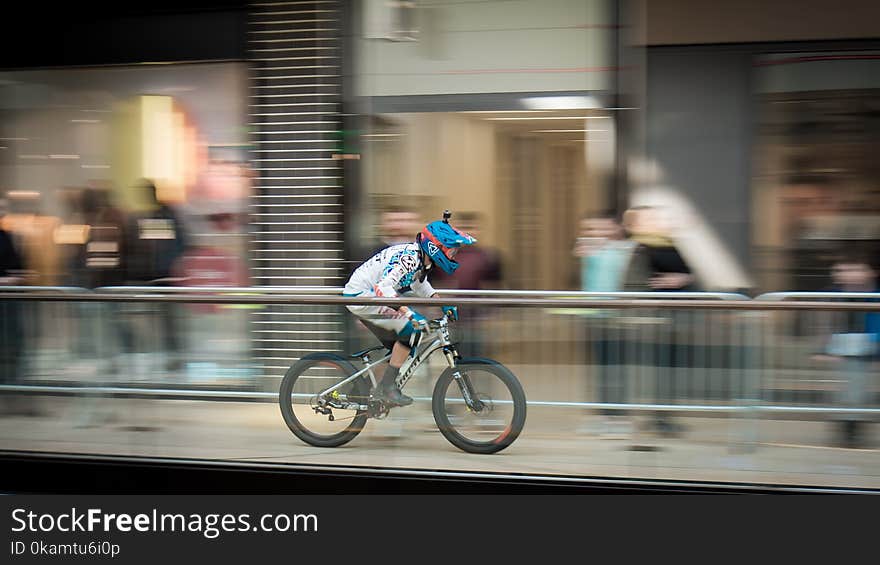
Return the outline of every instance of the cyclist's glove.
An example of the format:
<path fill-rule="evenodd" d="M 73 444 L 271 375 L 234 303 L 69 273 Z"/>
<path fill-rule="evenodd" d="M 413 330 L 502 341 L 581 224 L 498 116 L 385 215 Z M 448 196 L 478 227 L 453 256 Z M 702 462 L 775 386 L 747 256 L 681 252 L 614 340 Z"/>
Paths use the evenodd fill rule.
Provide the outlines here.
<path fill-rule="evenodd" d="M 441 308 L 443 312 L 444 316 L 447 316 L 453 320 L 459 320 L 458 306 L 442 306 Z"/>
<path fill-rule="evenodd" d="M 408 317 L 413 328 L 417 331 L 421 331 L 426 330 L 428 326 L 428 322 L 426 318 L 422 315 L 413 309 L 409 309 L 407 316 Z"/>

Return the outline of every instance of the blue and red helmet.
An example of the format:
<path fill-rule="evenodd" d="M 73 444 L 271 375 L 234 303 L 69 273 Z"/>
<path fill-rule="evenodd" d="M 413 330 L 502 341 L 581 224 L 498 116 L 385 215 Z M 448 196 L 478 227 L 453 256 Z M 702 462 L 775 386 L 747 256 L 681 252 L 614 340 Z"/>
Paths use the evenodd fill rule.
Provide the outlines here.
<path fill-rule="evenodd" d="M 429 256 L 433 263 L 440 267 L 446 274 L 451 274 L 458 268 L 459 263 L 452 260 L 461 246 L 474 244 L 477 240 L 472 236 L 455 228 L 446 221 L 435 221 L 430 223 L 420 232 L 418 240 L 421 249 Z"/>

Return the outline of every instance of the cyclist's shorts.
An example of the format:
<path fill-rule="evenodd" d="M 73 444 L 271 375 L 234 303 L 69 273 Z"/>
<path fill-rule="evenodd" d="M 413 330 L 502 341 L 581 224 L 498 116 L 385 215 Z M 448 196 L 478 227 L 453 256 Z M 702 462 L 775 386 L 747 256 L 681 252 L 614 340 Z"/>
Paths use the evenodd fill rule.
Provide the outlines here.
<path fill-rule="evenodd" d="M 391 349 L 397 340 L 405 345 L 410 346 L 412 342 L 414 331 L 408 319 L 404 317 L 397 317 L 397 311 L 386 306 L 352 305 L 348 305 L 348 309 L 363 322 L 366 327 L 375 335 L 386 348 Z"/>

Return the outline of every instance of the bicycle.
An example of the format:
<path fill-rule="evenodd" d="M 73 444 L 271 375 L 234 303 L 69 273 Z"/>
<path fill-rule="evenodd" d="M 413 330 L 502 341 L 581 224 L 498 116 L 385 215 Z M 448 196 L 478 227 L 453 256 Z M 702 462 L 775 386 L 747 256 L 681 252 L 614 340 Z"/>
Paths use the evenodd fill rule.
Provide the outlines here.
<path fill-rule="evenodd" d="M 466 452 L 484 454 L 496 453 L 511 445 L 521 433 L 526 420 L 526 399 L 521 384 L 512 372 L 495 360 L 480 358 L 462 359 L 450 338 L 449 317 L 428 320 L 428 327 L 399 371 L 396 384 L 402 389 L 422 363 L 441 350 L 448 364 L 434 386 L 431 402 L 433 416 L 440 432 L 450 443 Z M 386 347 L 380 345 L 346 356 L 325 352 L 308 354 L 291 366 L 285 375 L 280 386 L 279 401 L 284 421 L 292 432 L 302 441 L 315 447 L 338 447 L 350 442 L 362 431 L 367 419 L 384 419 L 392 407 L 370 395 L 377 382 L 373 368 L 391 358 L 390 351 L 376 361 L 371 359 L 371 353 Z M 359 369 L 354 367 L 353 360 L 359 360 L 364 366 Z"/>

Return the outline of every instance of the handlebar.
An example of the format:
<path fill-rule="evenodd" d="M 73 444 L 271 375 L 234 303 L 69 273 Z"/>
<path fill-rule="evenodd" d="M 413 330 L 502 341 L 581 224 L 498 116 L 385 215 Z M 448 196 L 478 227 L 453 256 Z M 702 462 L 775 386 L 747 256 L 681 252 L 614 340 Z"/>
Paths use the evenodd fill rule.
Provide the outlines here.
<path fill-rule="evenodd" d="M 432 330 L 436 330 L 446 326 L 448 326 L 449 322 L 453 319 L 450 314 L 446 314 L 441 317 L 436 319 L 428 319 L 428 328 Z"/>

